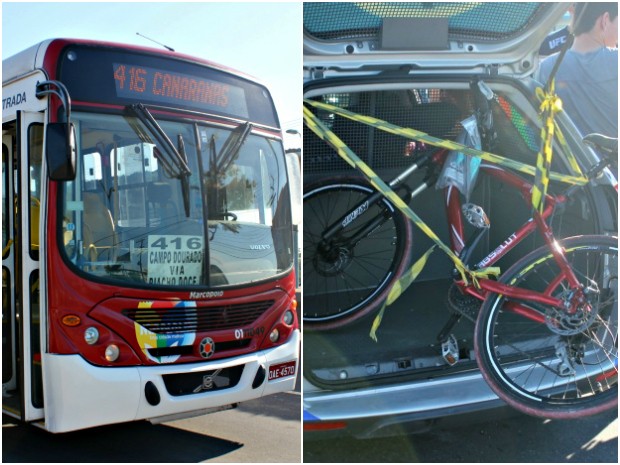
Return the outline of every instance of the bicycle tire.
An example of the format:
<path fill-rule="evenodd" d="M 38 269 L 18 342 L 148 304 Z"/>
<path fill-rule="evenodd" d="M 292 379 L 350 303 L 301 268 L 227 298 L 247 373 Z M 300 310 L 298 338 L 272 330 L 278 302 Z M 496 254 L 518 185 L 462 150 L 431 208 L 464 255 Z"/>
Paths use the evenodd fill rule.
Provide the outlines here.
<path fill-rule="evenodd" d="M 412 227 L 409 220 L 386 199 L 382 198 L 368 209 L 364 216 L 351 225 L 345 233 L 340 232 L 331 246 L 329 254 L 319 249 L 322 233 L 327 226 L 335 222 L 375 191 L 365 180 L 355 177 L 338 177 L 306 186 L 304 190 L 303 251 L 303 282 L 304 296 L 302 306 L 304 327 L 308 329 L 334 329 L 351 323 L 373 312 L 386 298 L 392 283 L 401 275 L 410 258 L 412 238 Z M 345 245 L 347 239 L 382 212 L 388 212 L 389 218 L 353 246 Z"/>
<path fill-rule="evenodd" d="M 588 285 L 587 311 L 579 311 L 569 320 L 564 312 L 556 312 L 550 307 L 528 302 L 527 306 L 545 317 L 545 322 L 536 323 L 503 307 L 509 299 L 497 294 L 490 294 L 483 303 L 475 330 L 475 349 L 480 371 L 492 390 L 509 405 L 529 415 L 555 419 L 572 419 L 597 414 L 618 406 L 618 361 L 617 344 L 618 322 L 617 294 L 618 268 L 618 242 L 616 237 L 604 236 L 579 236 L 560 241 L 567 258 L 580 282 Z M 553 278 L 557 278 L 559 269 L 549 248 L 545 246 L 533 251 L 514 264 L 499 280 L 504 283 L 542 292 L 546 288 L 556 297 L 571 291 L 560 282 L 553 282 Z"/>

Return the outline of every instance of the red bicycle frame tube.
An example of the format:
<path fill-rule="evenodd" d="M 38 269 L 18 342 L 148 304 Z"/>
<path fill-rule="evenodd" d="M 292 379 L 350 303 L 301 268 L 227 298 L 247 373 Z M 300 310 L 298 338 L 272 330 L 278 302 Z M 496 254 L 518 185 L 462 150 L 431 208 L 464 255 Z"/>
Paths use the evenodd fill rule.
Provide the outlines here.
<path fill-rule="evenodd" d="M 452 250 L 459 254 L 463 248 L 464 234 L 460 197 L 457 189 L 445 188 L 446 208 Z M 525 224 L 512 234 L 499 246 L 476 265 L 479 268 L 491 266 L 505 255 L 536 229 L 537 225 L 531 218 Z M 483 164 L 482 168 L 491 176 L 514 187 L 519 190 L 526 203 L 531 207 L 531 189 L 532 185 L 520 177 L 499 167 Z M 547 205 L 542 215 L 543 220 L 549 217 L 558 201 L 564 201 L 563 197 L 554 198 L 547 195 L 546 201 Z"/>
<path fill-rule="evenodd" d="M 451 245 L 451 249 L 458 255 L 461 253 L 465 245 L 464 240 L 464 231 L 463 220 L 461 212 L 460 194 L 457 188 L 453 187 L 445 187 L 446 212 L 448 220 L 449 234 Z"/>
<path fill-rule="evenodd" d="M 485 300 L 487 293 L 494 293 L 518 300 L 523 300 L 555 307 L 564 307 L 564 301 L 551 296 L 551 292 L 565 279 L 572 290 L 576 290 L 577 304 L 584 302 L 579 282 L 567 261 L 562 250 L 556 241 L 551 228 L 547 225 L 546 220 L 552 213 L 556 204 L 565 202 L 565 196 L 554 196 L 546 195 L 546 207 L 542 214 L 535 212 L 532 218 L 511 235 L 493 251 L 477 264 L 477 268 L 487 267 L 494 264 L 534 231 L 539 229 L 561 271 L 543 293 L 516 287 L 488 279 L 478 279 L 479 288 L 475 288 L 472 284 L 459 283 L 461 290 L 481 300 Z M 464 234 L 461 210 L 460 197 L 456 189 L 446 189 L 445 193 L 449 232 L 452 248 L 457 254 L 462 251 Z M 483 164 L 482 167 L 485 172 L 520 191 L 525 202 L 531 209 L 531 189 L 532 185 L 520 177 L 497 166 Z M 514 302 L 508 302 L 505 307 L 536 322 L 545 323 L 545 317 L 539 312 L 525 305 Z M 574 304 L 569 311 L 575 311 Z"/>

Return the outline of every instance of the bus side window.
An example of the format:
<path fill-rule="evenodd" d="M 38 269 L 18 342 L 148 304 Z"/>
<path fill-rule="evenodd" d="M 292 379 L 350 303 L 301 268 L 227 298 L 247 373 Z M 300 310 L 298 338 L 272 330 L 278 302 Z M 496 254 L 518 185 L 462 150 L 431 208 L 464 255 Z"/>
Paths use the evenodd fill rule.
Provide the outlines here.
<path fill-rule="evenodd" d="M 40 206 L 41 190 L 41 178 L 43 143 L 43 125 L 37 123 L 30 126 L 28 132 L 29 181 L 29 192 L 30 200 L 29 204 L 30 224 L 30 253 L 32 258 L 38 260 L 39 243 Z"/>
<path fill-rule="evenodd" d="M 8 188 L 9 172 L 9 155 L 8 148 L 3 143 L 2 148 L 2 241 L 3 257 L 8 254 L 9 249 L 8 247 L 11 236 L 9 229 L 9 215 L 10 209 Z"/>

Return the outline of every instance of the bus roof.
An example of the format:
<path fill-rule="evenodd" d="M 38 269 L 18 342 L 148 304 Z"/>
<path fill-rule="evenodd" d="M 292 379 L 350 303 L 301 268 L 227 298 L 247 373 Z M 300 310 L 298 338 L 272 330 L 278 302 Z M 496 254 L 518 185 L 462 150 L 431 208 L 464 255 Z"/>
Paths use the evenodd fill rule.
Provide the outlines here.
<path fill-rule="evenodd" d="M 18 77 L 28 73 L 36 69 L 40 69 L 42 65 L 42 60 L 41 58 L 41 65 L 37 65 L 37 56 L 39 49 L 43 48 L 44 51 L 52 40 L 46 40 L 48 41 L 41 42 L 26 49 L 12 56 L 7 58 L 2 61 L 2 74 L 3 84 L 9 82 Z"/>

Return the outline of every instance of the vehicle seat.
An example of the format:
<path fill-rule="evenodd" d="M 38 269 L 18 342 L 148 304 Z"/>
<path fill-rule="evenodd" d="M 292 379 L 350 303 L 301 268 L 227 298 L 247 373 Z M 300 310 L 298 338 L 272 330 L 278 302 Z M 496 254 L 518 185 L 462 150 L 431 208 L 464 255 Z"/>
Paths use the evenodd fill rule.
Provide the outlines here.
<path fill-rule="evenodd" d="M 85 192 L 83 195 L 84 206 L 83 219 L 83 236 L 85 253 L 89 258 L 90 261 L 115 261 L 117 254 L 117 235 L 111 212 L 104 203 L 100 195 L 92 192 Z"/>

